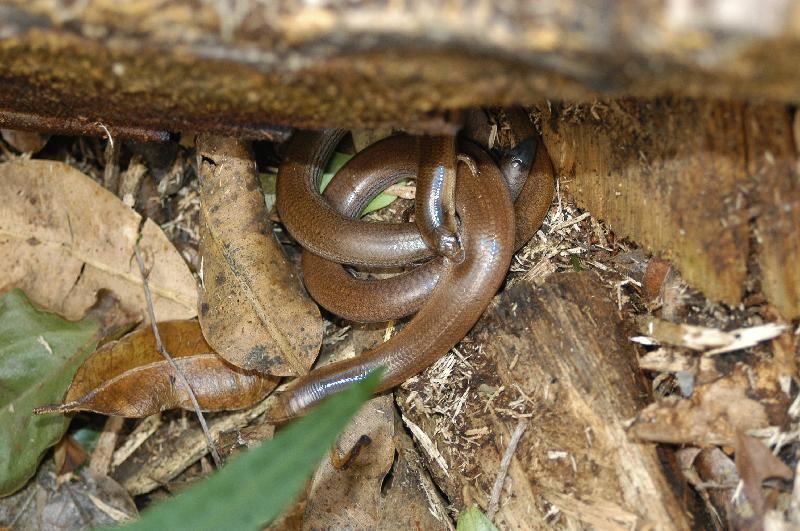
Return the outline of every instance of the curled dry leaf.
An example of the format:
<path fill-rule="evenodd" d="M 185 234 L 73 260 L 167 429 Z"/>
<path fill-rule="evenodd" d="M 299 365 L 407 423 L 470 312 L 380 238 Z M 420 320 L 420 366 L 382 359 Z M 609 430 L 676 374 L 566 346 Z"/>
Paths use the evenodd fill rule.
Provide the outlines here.
<path fill-rule="evenodd" d="M 371 399 L 361 408 L 338 438 L 318 467 L 310 483 L 303 516 L 302 529 L 333 529 L 340 528 L 379 529 L 387 509 L 383 494 L 384 480 L 392 468 L 396 450 L 394 439 L 397 429 L 392 395 L 384 395 Z M 332 349 L 328 358 L 319 360 L 322 365 L 343 360 L 353 356 L 367 345 L 369 349 L 383 339 L 384 330 L 358 326 L 355 331 Z M 415 528 L 410 524 L 409 507 L 405 504 L 402 508 L 404 519 L 392 519 L 393 529 Z"/>
<path fill-rule="evenodd" d="M 155 339 L 151 328 L 147 326 L 99 349 L 83 363 L 74 378 L 62 405 L 39 408 L 37 412 L 57 412 L 92 411 L 104 414 L 131 417 L 144 417 L 172 408 L 193 409 L 188 394 L 174 374 L 168 362 L 156 349 Z M 186 376 L 202 409 L 206 411 L 232 410 L 249 407 L 262 399 L 277 386 L 278 379 L 233 366 L 215 354 L 203 337 L 198 323 L 193 320 L 158 323 L 159 329 L 164 344 L 179 368 Z"/>
<path fill-rule="evenodd" d="M 21 153 L 35 153 L 41 150 L 45 146 L 51 135 L 40 133 L 9 129 L 0 129 L 0 134 L 7 143 L 16 150 Z"/>
<path fill-rule="evenodd" d="M 380 520 L 382 503 L 381 488 L 383 480 L 392 467 L 395 451 L 393 440 L 394 422 L 393 398 L 389 395 L 373 398 L 356 415 L 318 468 L 312 480 L 303 523 L 303 529 L 342 528 L 352 527 L 369 529 L 375 528 Z"/>
<path fill-rule="evenodd" d="M 147 315 L 141 275 L 132 256 L 137 239 L 150 271 L 149 278 L 156 315 L 161 319 L 191 318 L 196 314 L 196 284 L 186 264 L 158 226 L 148 220 L 139 231 L 141 217 L 86 175 L 63 163 L 43 160 L 17 160 L 0 165 L 0 195 L 4 198 L 0 212 L 0 293 L 19 286 L 37 304 L 57 312 L 72 320 L 80 319 L 95 302 L 97 292 L 102 289 L 112 289 L 126 310 L 135 312 L 143 318 Z"/>
<path fill-rule="evenodd" d="M 762 491 L 762 484 L 766 479 L 775 478 L 780 478 L 787 481 L 791 480 L 793 476 L 792 470 L 769 450 L 762 442 L 739 431 L 736 435 L 736 449 L 735 464 L 744 485 L 744 490 L 757 516 L 762 516 L 767 508 L 767 502 Z"/>
<path fill-rule="evenodd" d="M 375 529 L 379 531 L 389 531 L 397 529 L 454 530 L 448 514 L 446 504 L 428 472 L 423 459 L 419 454 L 411 437 L 402 427 L 399 415 L 395 414 L 394 443 L 396 450 L 396 459 L 389 476 L 385 478 L 381 488 L 382 502 L 380 513 L 380 521 Z"/>
<path fill-rule="evenodd" d="M 778 421 L 764 403 L 775 402 L 752 387 L 744 368 L 738 367 L 732 374 L 706 384 L 698 385 L 689 399 L 670 397 L 648 406 L 636 417 L 628 431 L 629 435 L 642 440 L 675 444 L 734 446 L 736 431 L 764 428 Z"/>
<path fill-rule="evenodd" d="M 206 337 L 217 352 L 234 365 L 280 376 L 298 375 L 307 372 L 318 353 L 322 338 L 323 324 L 318 308 L 307 296 L 271 231 L 252 155 L 246 145 L 239 141 L 209 136 L 199 136 L 197 145 L 204 161 L 200 170 L 201 218 L 201 251 L 203 267 L 203 284 L 200 296 L 200 322 Z"/>

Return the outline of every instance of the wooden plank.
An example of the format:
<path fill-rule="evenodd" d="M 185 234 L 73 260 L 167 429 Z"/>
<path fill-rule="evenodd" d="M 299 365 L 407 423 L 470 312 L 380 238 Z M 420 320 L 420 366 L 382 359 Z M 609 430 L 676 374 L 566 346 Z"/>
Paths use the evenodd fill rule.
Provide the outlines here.
<path fill-rule="evenodd" d="M 774 101 L 798 102 L 800 91 L 800 33 L 800 0 L 773 2 L 766 8 L 756 1 L 702 1 L 621 0 L 617 2 L 504 2 L 457 0 L 447 2 L 350 0 L 267 2 L 260 0 L 215 1 L 173 0 L 167 5 L 153 0 L 58 2 L 1 0 L 0 9 L 0 107 L 0 123 L 9 128 L 33 128 L 101 134 L 100 122 L 115 134 L 141 138 L 188 130 L 269 139 L 285 138 L 287 131 L 273 126 L 369 128 L 383 124 L 433 130 L 444 126 L 430 112 L 460 109 L 470 106 L 530 103 L 542 97 L 585 101 L 597 95 L 651 97 L 670 94 L 698 97 L 768 98 Z"/>

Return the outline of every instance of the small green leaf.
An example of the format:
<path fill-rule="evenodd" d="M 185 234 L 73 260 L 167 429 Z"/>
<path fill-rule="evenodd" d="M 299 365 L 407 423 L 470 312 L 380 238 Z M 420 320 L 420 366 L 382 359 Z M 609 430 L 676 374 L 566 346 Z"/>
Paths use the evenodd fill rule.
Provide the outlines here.
<path fill-rule="evenodd" d="M 70 322 L 54 314 L 36 310 L 22 291 L 14 290 L 0 297 L 0 434 L 0 496 L 11 494 L 22 486 L 34 473 L 45 451 L 61 439 L 68 426 L 70 419 L 62 415 L 35 415 L 31 412 L 35 407 L 61 401 L 76 371 L 85 358 L 94 351 L 100 329 L 99 323 L 94 318 L 86 318 L 78 322 Z"/>
<path fill-rule="evenodd" d="M 307 416 L 295 421 L 271 440 L 237 458 L 218 472 L 169 501 L 156 506 L 144 514 L 142 519 L 126 527 L 126 531 L 158 529 L 168 529 L 172 531 L 224 529 L 228 531 L 258 529 L 276 517 L 299 492 L 337 436 L 364 402 L 369 399 L 381 376 L 376 372 L 363 381 L 330 398 Z"/>
<path fill-rule="evenodd" d="M 337 152 L 334 153 L 322 177 L 320 185 L 320 193 L 324 192 L 325 189 L 334 176 L 353 156 Z M 361 213 L 362 216 L 374 211 L 380 210 L 393 202 L 396 198 L 396 196 L 381 193 L 372 200 L 364 209 Z"/>
<path fill-rule="evenodd" d="M 476 505 L 472 505 L 472 506 L 464 510 L 459 514 L 457 522 L 457 531 L 498 531 L 494 524 L 488 519 Z"/>
<path fill-rule="evenodd" d="M 570 258 L 570 263 L 572 267 L 575 272 L 581 272 L 585 270 L 585 269 L 577 255 L 571 255 Z"/>
<path fill-rule="evenodd" d="M 101 433 L 101 431 L 93 428 L 81 428 L 71 433 L 72 438 L 90 455 L 96 447 L 98 441 Z"/>
<path fill-rule="evenodd" d="M 322 193 L 334 176 L 353 156 L 335 151 L 322 177 L 320 185 L 320 193 Z"/>
<path fill-rule="evenodd" d="M 273 173 L 261 173 L 258 175 L 262 189 L 262 192 L 266 195 L 275 195 L 276 191 L 276 186 L 277 174 Z"/>

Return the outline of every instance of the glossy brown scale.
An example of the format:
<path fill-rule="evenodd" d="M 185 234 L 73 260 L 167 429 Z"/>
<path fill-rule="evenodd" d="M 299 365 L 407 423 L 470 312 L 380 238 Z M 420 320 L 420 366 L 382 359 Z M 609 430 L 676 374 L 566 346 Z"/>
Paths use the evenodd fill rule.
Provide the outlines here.
<path fill-rule="evenodd" d="M 361 279 L 353 276 L 340 264 L 318 256 L 306 250 L 303 254 L 303 274 L 306 287 L 317 303 L 335 315 L 357 322 L 382 322 L 412 315 L 423 305 L 438 280 L 443 264 L 443 258 L 435 258 L 395 276 L 384 279 Z M 339 214 L 355 219 L 369 202 L 379 193 L 396 182 L 413 178 L 416 165 L 418 141 L 411 137 L 398 135 L 384 139 L 368 147 L 347 163 L 334 177 L 325 190 L 324 197 Z M 519 195 L 527 181 L 527 195 L 534 195 L 533 199 L 527 198 L 514 203 L 515 219 L 524 220 L 516 227 L 515 252 L 528 241 L 544 219 L 554 192 L 552 172 L 546 152 L 540 149 L 536 157 L 529 150 L 536 149 L 535 141 L 522 143 L 501 159 L 500 168 L 511 193 Z M 461 142 L 462 149 L 470 150 L 467 142 Z"/>
<path fill-rule="evenodd" d="M 305 247 L 303 262 L 305 282 L 312 297 L 331 312 L 357 322 L 384 321 L 418 313 L 402 331 L 386 343 L 355 358 L 318 369 L 293 382 L 270 413 L 274 420 L 291 417 L 352 381 L 360 380 L 380 365 L 387 367 L 379 389 L 388 389 L 419 372 L 455 345 L 478 319 L 505 276 L 512 253 L 526 243 L 541 224 L 554 194 L 553 168 L 545 150 L 539 148 L 530 120 L 518 127 L 518 145 L 500 161 L 502 173 L 484 150 L 466 141 L 458 146 L 475 164 L 458 164 L 455 207 L 459 218 L 458 237 L 464 253 L 456 261 L 440 256 L 389 279 L 364 280 L 353 277 L 340 263 L 322 256 L 349 254 L 350 258 L 339 262 L 353 264 L 351 248 L 344 253 L 326 253 L 314 234 L 335 233 L 357 247 L 367 240 L 369 253 L 362 255 L 362 264 L 370 267 L 396 265 L 398 253 L 391 232 L 375 229 L 388 224 L 365 223 L 356 219 L 365 205 L 378 193 L 395 182 L 416 177 L 424 158 L 419 138 L 398 135 L 383 140 L 362 151 L 341 169 L 325 191 L 326 203 L 314 190 L 338 133 L 304 133 L 297 139 L 313 144 L 296 145 L 280 174 L 303 181 L 312 200 L 284 201 L 281 215 L 296 219 L 324 217 L 332 224 L 320 232 L 295 224 L 294 232 L 312 240 Z M 413 223 L 399 224 L 401 234 L 421 234 Z M 321 214 L 303 209 L 312 208 L 318 198 L 328 210 Z M 519 192 L 520 199 L 512 211 L 508 189 Z M 297 186 L 281 186 L 279 175 L 278 200 L 281 204 L 281 190 L 298 191 Z M 301 151 L 306 153 L 312 162 L 301 164 Z M 514 237 L 515 219 L 520 221 Z M 413 237 L 400 242 L 415 241 Z"/>
<path fill-rule="evenodd" d="M 427 367 L 461 340 L 478 319 L 503 281 L 513 253 L 514 231 L 514 215 L 510 196 L 499 170 L 487 153 L 477 150 L 473 154 L 479 174 L 473 174 L 466 164 L 459 164 L 456 185 L 456 208 L 460 223 L 460 236 L 465 256 L 459 263 L 445 259 L 440 278 L 427 301 L 407 326 L 385 343 L 356 357 L 316 369 L 292 382 L 268 413 L 270 419 L 276 421 L 297 415 L 324 398 L 343 389 L 348 384 L 362 379 L 379 367 L 385 368 L 378 392 L 391 388 Z"/>
<path fill-rule="evenodd" d="M 432 257 L 434 253 L 425 243 L 415 225 L 406 223 L 392 223 L 368 224 L 342 216 L 326 203 L 318 191 L 324 169 L 331 154 L 344 134 L 344 130 L 327 130 L 319 132 L 301 131 L 295 134 L 289 144 L 286 159 L 279 169 L 276 185 L 276 209 L 288 232 L 306 249 L 318 255 L 340 263 L 366 266 L 395 267 Z"/>

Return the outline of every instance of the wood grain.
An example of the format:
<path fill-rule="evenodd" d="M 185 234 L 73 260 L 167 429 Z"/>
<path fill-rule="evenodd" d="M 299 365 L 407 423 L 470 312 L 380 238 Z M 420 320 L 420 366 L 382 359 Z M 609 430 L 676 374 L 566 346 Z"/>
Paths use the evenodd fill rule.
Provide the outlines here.
<path fill-rule="evenodd" d="M 702 291 L 709 298 L 737 305 L 747 289 L 762 289 L 767 298 L 788 320 L 800 316 L 800 188 L 790 110 L 781 104 L 760 104 L 669 98 L 653 100 L 616 100 L 584 105 L 551 104 L 538 109 L 543 136 L 564 190 L 593 215 L 607 222 L 618 236 L 630 238 L 656 254 L 673 262 L 686 282 Z M 750 252 L 755 252 L 756 260 L 750 263 Z M 756 287 L 747 284 L 749 279 L 756 281 Z"/>
<path fill-rule="evenodd" d="M 668 99 L 649 102 L 629 100 L 614 101 L 591 108 L 554 105 L 542 113 L 543 136 L 564 189 L 595 216 L 608 222 L 618 236 L 628 237 L 674 262 L 687 282 L 703 290 L 708 297 L 732 303 L 739 301 L 747 271 L 748 235 L 747 220 L 740 207 L 744 202 L 741 187 L 746 184 L 741 106 L 730 103 Z"/>
<path fill-rule="evenodd" d="M 630 442 L 625 431 L 626 421 L 648 402 L 649 392 L 637 364 L 636 350 L 628 340 L 632 329 L 620 316 L 607 291 L 593 273 L 555 274 L 539 289 L 521 282 L 502 294 L 460 348 L 474 372 L 462 383 L 447 382 L 458 396 L 466 386 L 469 399 L 455 417 L 460 434 L 478 433 L 485 427 L 485 436 L 471 444 L 445 443 L 441 434 L 436 433 L 437 418 L 451 413 L 418 398 L 426 395 L 423 382 L 436 375 L 427 374 L 408 386 L 399 402 L 405 413 L 433 439 L 447 464 L 447 473 L 433 461 L 429 466 L 439 486 L 457 507 L 472 499 L 484 506 L 518 415 L 531 414 L 531 422 L 512 460 L 496 523 L 507 529 L 549 529 L 554 517 L 561 525 L 588 524 L 603 528 L 660 527 L 691 528 L 691 516 L 679 496 L 683 481 L 674 482 L 670 470 L 663 468 L 655 446 Z M 488 400 L 480 394 L 485 388 L 503 390 Z M 560 516 L 545 517 L 552 508 L 560 509 Z M 508 406 L 516 401 L 523 407 Z"/>
<path fill-rule="evenodd" d="M 755 182 L 751 203 L 754 207 L 756 252 L 761 289 L 769 300 L 787 320 L 800 317 L 800 174 L 798 170 L 797 148 L 790 112 L 784 106 L 763 104 L 759 105 L 747 105 L 744 122 L 748 149 L 747 156 L 748 172 Z"/>

